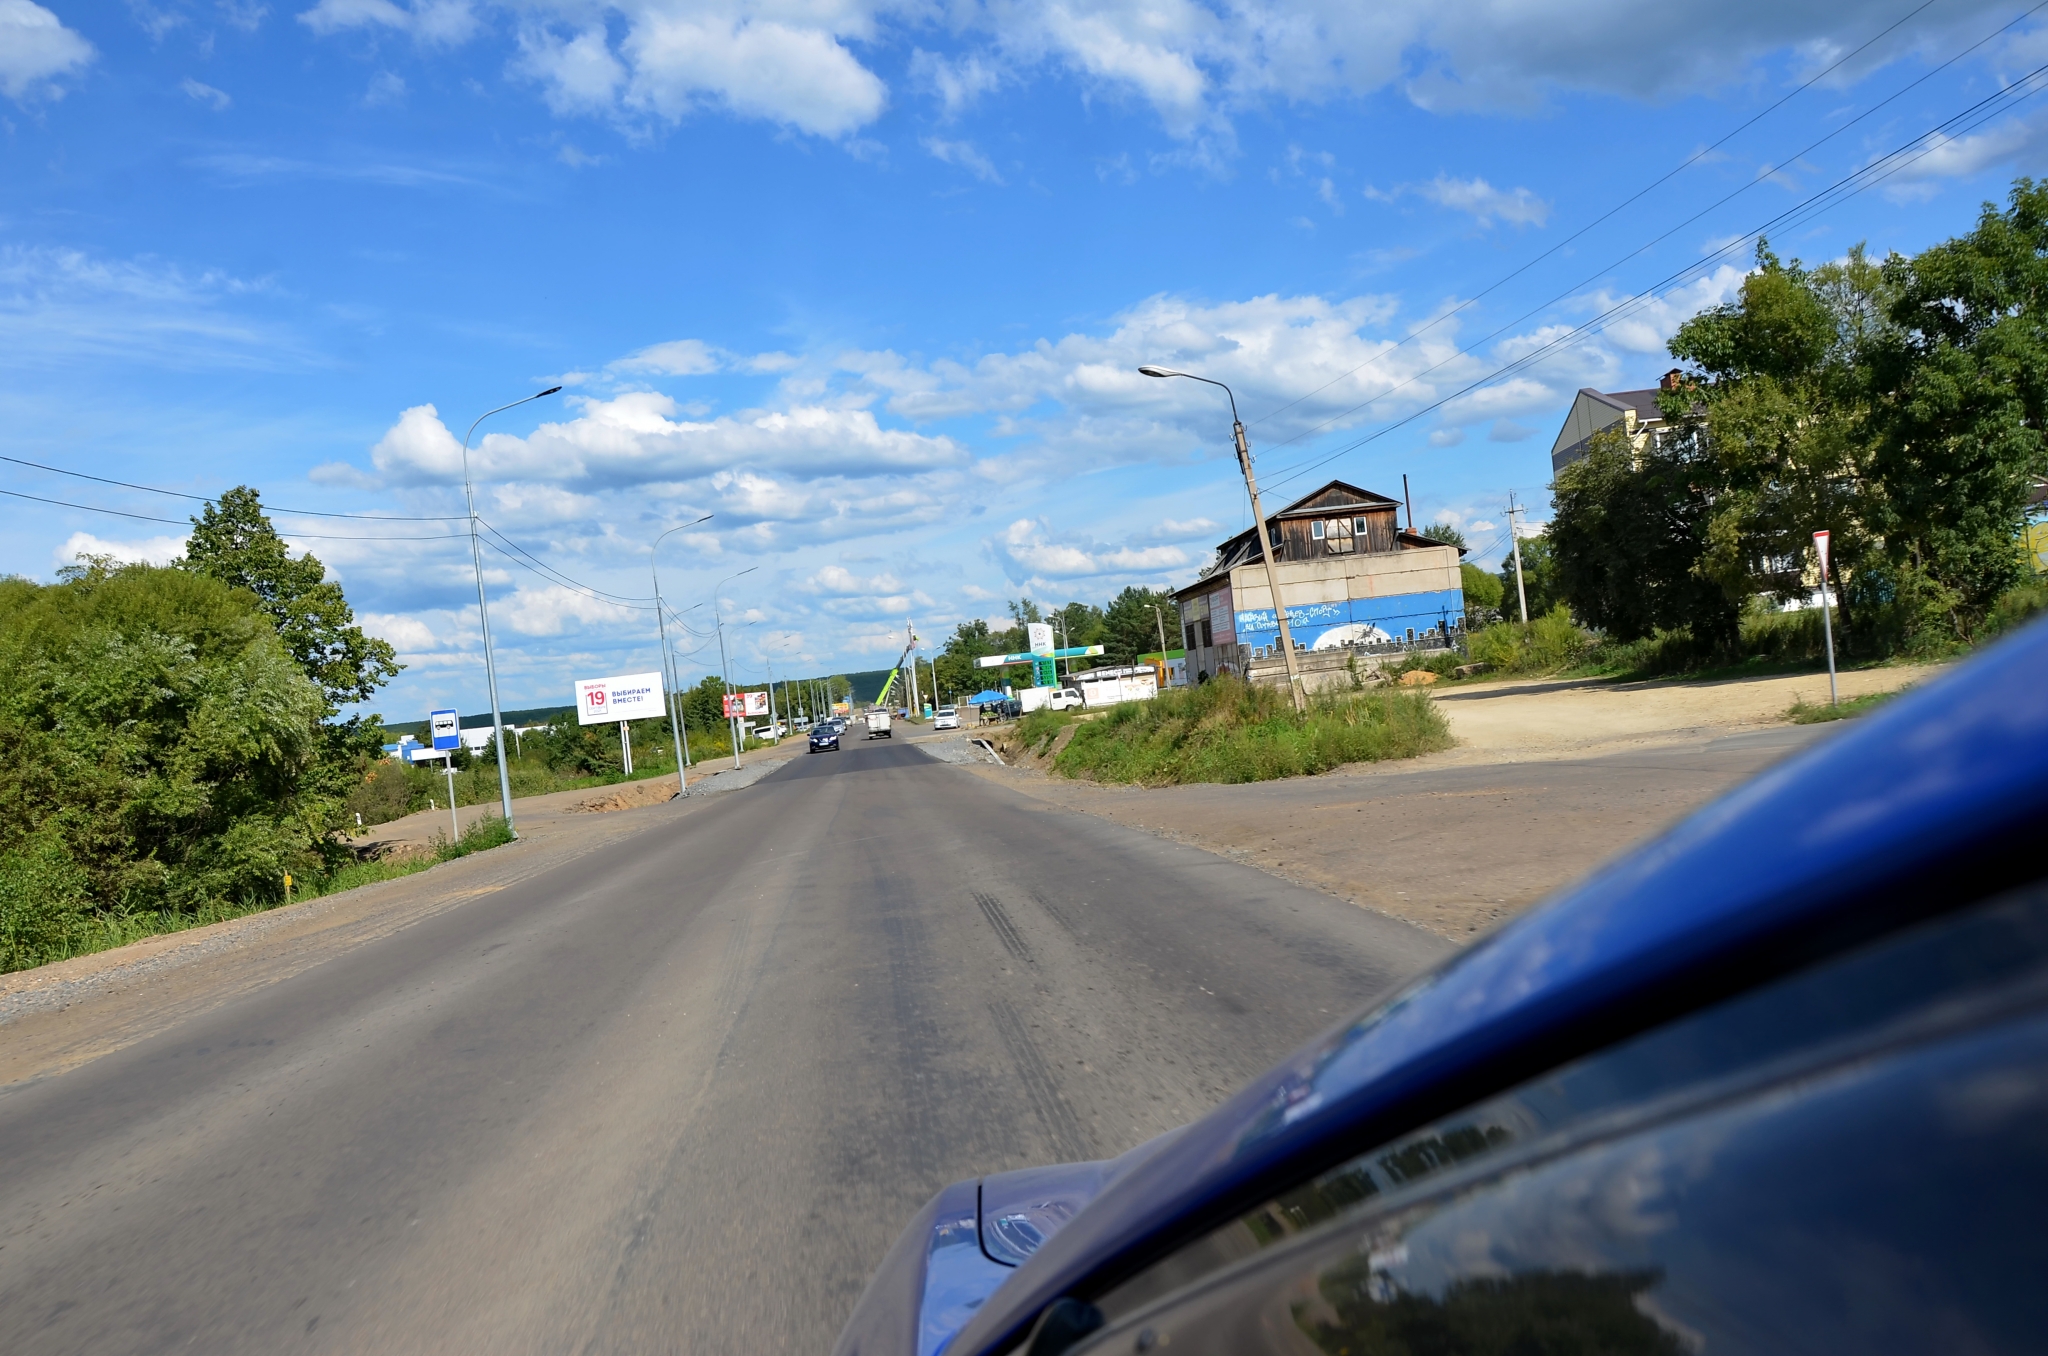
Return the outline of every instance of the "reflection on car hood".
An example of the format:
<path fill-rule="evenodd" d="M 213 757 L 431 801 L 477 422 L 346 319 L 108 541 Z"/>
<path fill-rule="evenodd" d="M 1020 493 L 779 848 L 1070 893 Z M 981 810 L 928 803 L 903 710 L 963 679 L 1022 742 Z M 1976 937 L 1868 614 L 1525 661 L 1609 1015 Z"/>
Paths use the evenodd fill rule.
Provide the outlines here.
<path fill-rule="evenodd" d="M 1276 1189 L 1317 1147 L 1408 1129 L 1418 1107 L 1552 1063 L 1655 1020 L 1756 980 L 1760 966 L 1787 968 L 1957 899 L 1953 881 L 1917 875 L 1954 860 L 2010 861 L 2007 849 L 2048 813 L 2048 623 L 2039 624 L 1770 770 L 1538 910 L 1503 928 L 1381 1006 L 1326 1034 L 1236 1095 L 1169 1146 L 1116 1179 L 1044 1242 L 969 1322 L 949 1350 L 963 1356 L 1011 1341 L 1047 1303 L 1143 1254 L 1148 1239 L 1204 1226 Z"/>

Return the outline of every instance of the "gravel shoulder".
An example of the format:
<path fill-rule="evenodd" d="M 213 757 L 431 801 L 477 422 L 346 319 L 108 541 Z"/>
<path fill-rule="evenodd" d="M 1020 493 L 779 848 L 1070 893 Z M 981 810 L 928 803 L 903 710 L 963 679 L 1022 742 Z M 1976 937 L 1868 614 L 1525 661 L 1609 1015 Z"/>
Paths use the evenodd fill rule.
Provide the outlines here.
<path fill-rule="evenodd" d="M 974 731 L 919 741 L 922 750 L 1047 805 L 1099 817 L 1197 847 L 1462 942 L 1472 940 L 1683 818 L 1785 756 L 1842 730 L 1840 725 L 1791 726 L 1784 714 L 1797 701 L 1826 701 L 1825 673 L 1701 682 L 1614 682 L 1610 680 L 1521 680 L 1459 685 L 1434 695 L 1460 742 L 1452 750 L 1400 762 L 1349 766 L 1321 776 L 1233 786 L 1121 787 L 1071 780 L 1030 768 L 1000 766 L 969 743 Z M 1843 698 L 1921 683 L 1941 672 L 1938 666 L 1897 666 L 1841 674 Z"/>

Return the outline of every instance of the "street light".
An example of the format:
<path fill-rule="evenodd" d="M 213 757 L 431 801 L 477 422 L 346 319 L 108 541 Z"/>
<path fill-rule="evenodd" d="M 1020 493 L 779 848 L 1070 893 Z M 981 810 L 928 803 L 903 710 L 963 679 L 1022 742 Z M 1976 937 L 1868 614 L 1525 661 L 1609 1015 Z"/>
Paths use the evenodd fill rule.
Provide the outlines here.
<path fill-rule="evenodd" d="M 707 514 L 692 522 L 670 528 L 659 535 L 650 550 L 650 570 L 653 583 L 664 669 L 670 691 L 669 705 L 678 771 L 678 796 L 686 794 L 683 751 L 681 741 L 681 721 L 677 713 L 679 706 L 674 694 L 674 675 L 669 672 L 668 651 L 665 628 L 665 615 L 659 589 L 656 557 L 660 543 L 666 536 L 709 520 L 714 514 Z"/>
<path fill-rule="evenodd" d="M 754 571 L 759 566 L 755 566 L 720 581 L 715 587 L 712 601 L 720 648 L 722 676 L 728 701 L 732 690 L 730 667 L 722 627 L 722 610 L 719 605 L 718 591 L 724 584 Z M 734 719 L 729 716 L 728 721 L 732 740 L 735 770 L 741 766 L 739 737 Z"/>
<path fill-rule="evenodd" d="M 487 670 L 487 677 L 493 718 L 494 742 L 501 792 L 501 811 L 508 833 L 515 839 L 507 763 L 503 748 L 504 731 L 497 686 L 481 563 L 473 489 L 467 456 L 470 441 L 478 425 L 491 415 L 559 392 L 563 388 L 559 385 L 486 412 L 474 421 L 465 435 L 462 450 L 464 486 Z"/>
<path fill-rule="evenodd" d="M 1281 595 L 1245 430 L 1236 410 L 1233 392 L 1225 383 L 1204 377 L 1151 365 L 1143 365 L 1137 369 L 1141 375 L 1154 378 L 1182 377 L 1217 386 L 1225 390 L 1232 409 L 1235 448 L 1251 500 L 1256 524 L 1255 529 L 1274 607 L 1280 644 L 1283 652 L 1293 704 L 1297 714 L 1306 714 L 1306 703 L 1293 646 L 1289 621 Z"/>

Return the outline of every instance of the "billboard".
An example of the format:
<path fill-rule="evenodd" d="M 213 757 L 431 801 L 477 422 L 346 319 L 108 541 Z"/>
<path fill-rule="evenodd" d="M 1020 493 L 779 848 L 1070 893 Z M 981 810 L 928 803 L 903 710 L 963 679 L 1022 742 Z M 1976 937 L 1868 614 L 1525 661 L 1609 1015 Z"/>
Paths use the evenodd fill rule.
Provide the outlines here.
<path fill-rule="evenodd" d="M 588 725 L 643 718 L 661 718 L 664 714 L 664 697 L 661 674 L 657 672 L 575 681 L 576 704 L 580 725 Z"/>
<path fill-rule="evenodd" d="M 764 691 L 727 694 L 723 700 L 724 712 L 727 717 L 765 716 L 770 714 L 768 694 Z"/>
<path fill-rule="evenodd" d="M 1048 623 L 1035 623 L 1027 623 L 1027 647 L 1030 653 L 1043 656 L 1053 654 L 1055 647 L 1053 627 Z"/>
<path fill-rule="evenodd" d="M 455 749 L 460 742 L 459 717 L 454 709 L 430 710 L 429 719 L 431 738 L 431 747 L 437 750 Z"/>

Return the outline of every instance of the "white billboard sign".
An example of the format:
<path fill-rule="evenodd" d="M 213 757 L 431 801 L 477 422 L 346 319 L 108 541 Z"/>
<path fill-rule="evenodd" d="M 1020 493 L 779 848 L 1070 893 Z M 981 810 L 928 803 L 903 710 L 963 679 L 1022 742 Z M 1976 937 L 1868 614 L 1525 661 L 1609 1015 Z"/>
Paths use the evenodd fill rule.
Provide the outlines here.
<path fill-rule="evenodd" d="M 1027 623 L 1028 647 L 1031 653 L 1043 656 L 1052 654 L 1055 648 L 1053 627 L 1048 623 Z"/>
<path fill-rule="evenodd" d="M 580 724 L 588 725 L 643 718 L 660 718 L 665 714 L 662 676 L 658 671 L 636 674 L 576 681 L 576 704 Z"/>

